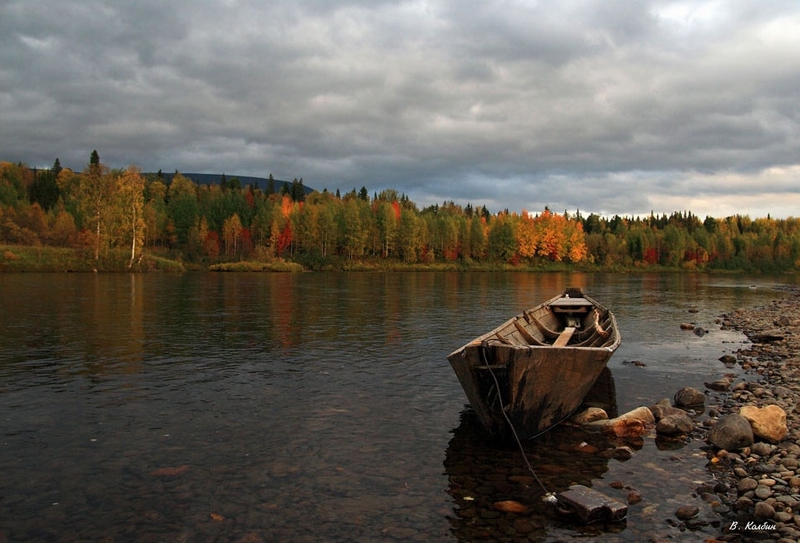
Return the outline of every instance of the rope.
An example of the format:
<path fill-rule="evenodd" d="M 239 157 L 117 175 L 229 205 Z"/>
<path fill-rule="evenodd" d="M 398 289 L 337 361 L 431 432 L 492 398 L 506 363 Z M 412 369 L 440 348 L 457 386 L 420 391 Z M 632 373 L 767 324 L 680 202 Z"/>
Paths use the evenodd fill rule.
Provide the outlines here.
<path fill-rule="evenodd" d="M 495 386 L 498 393 L 498 401 L 500 405 L 500 409 L 511 431 L 520 450 L 522 456 L 528 469 L 541 488 L 545 493 L 545 500 L 549 501 L 555 499 L 553 493 L 548 490 L 535 472 L 528 458 L 521 441 L 506 411 L 503 401 L 501 388 L 498 380 L 492 368 L 487 359 L 486 354 L 487 345 L 483 344 L 481 352 L 484 362 L 488 369 L 495 383 Z M 542 432 L 535 437 L 537 437 L 545 432 Z"/>

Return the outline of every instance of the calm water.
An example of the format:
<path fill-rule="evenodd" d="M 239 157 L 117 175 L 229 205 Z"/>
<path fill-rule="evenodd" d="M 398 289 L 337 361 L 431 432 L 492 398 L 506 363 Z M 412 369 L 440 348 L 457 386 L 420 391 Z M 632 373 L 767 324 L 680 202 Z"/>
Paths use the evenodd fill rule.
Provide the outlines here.
<path fill-rule="evenodd" d="M 562 427 L 525 447 L 546 487 L 555 491 L 579 481 L 624 500 L 628 490 L 614 491 L 607 483 L 618 480 L 642 493 L 643 501 L 631 507 L 627 523 L 614 527 L 579 527 L 548 516 L 539 504 L 540 488 L 525 486 L 526 471 L 519 451 L 488 444 L 473 419 L 445 356 L 473 337 L 570 286 L 581 286 L 616 312 L 624 343 L 609 363 L 620 412 L 670 396 L 683 385 L 697 386 L 728 371 L 716 359 L 741 347 L 742 335 L 719 331 L 712 321 L 723 311 L 764 303 L 782 295 L 769 287 L 795 278 L 710 277 L 701 275 L 614 275 L 490 273 L 198 274 L 177 275 L 0 275 L 0 541 L 243 541 L 470 541 L 474 539 L 553 541 L 593 536 L 610 541 L 638 541 L 645 532 L 685 537 L 663 521 L 681 504 L 698 502 L 691 495 L 698 481 L 709 479 L 697 444 L 666 448 L 647 437 L 632 460 L 621 462 L 578 451 L 580 443 L 597 439 Z M 533 514 L 521 516 L 496 513 L 490 504 L 512 498 L 531 506 Z M 679 329 L 679 323 L 692 321 L 712 331 L 703 339 Z"/>

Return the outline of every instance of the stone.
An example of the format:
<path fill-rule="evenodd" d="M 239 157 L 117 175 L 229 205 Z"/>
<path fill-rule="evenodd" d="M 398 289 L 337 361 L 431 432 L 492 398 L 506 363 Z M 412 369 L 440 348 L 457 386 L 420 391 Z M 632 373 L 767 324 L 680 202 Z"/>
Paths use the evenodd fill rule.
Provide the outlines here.
<path fill-rule="evenodd" d="M 652 424 L 655 422 L 655 418 L 649 408 L 644 406 L 639 407 L 634 409 L 617 417 L 619 419 L 631 420 L 635 420 L 640 421 L 646 424 Z"/>
<path fill-rule="evenodd" d="M 696 517 L 699 513 L 699 507 L 692 505 L 687 505 L 679 508 L 675 513 L 676 517 L 682 520 L 687 520 Z"/>
<path fill-rule="evenodd" d="M 656 426 L 656 430 L 659 435 L 674 436 L 689 434 L 694 430 L 695 426 L 691 418 L 686 413 L 683 412 L 679 413 L 671 414 L 661 419 Z"/>
<path fill-rule="evenodd" d="M 750 477 L 747 477 L 740 480 L 737 487 L 738 494 L 743 494 L 746 492 L 755 490 L 758 486 L 758 482 L 754 479 Z"/>
<path fill-rule="evenodd" d="M 602 431 L 607 435 L 611 435 L 617 437 L 628 438 L 639 437 L 643 435 L 647 432 L 647 427 L 642 421 L 631 419 L 625 419 L 618 418 L 607 421 L 602 426 Z"/>
<path fill-rule="evenodd" d="M 674 399 L 675 405 L 679 407 L 693 407 L 705 404 L 705 395 L 697 389 L 692 387 L 684 387 L 676 392 Z"/>
<path fill-rule="evenodd" d="M 731 386 L 731 380 L 728 378 L 721 378 L 712 382 L 708 382 L 704 383 L 705 387 L 711 390 L 719 392 L 726 391 L 730 390 Z"/>
<path fill-rule="evenodd" d="M 528 508 L 524 505 L 519 502 L 511 500 L 506 500 L 504 501 L 499 501 L 494 503 L 493 506 L 496 510 L 509 513 L 514 513 L 519 514 L 527 512 Z"/>
<path fill-rule="evenodd" d="M 752 453 L 756 454 L 760 456 L 765 456 L 770 455 L 774 447 L 768 443 L 762 442 L 758 442 L 753 445 L 751 449 Z"/>
<path fill-rule="evenodd" d="M 750 424 L 743 416 L 734 413 L 723 416 L 718 421 L 710 430 L 708 434 L 708 439 L 710 443 L 718 448 L 732 451 L 739 450 L 752 445 L 754 441 L 753 432 Z"/>
<path fill-rule="evenodd" d="M 793 517 L 794 516 L 790 513 L 786 512 L 776 512 L 773 517 L 775 521 L 786 523 L 792 521 Z"/>
<path fill-rule="evenodd" d="M 789 317 L 784 315 L 785 316 L 781 316 L 774 321 L 774 325 L 781 327 L 791 326 L 792 325 L 792 321 Z"/>
<path fill-rule="evenodd" d="M 603 451 L 600 456 L 604 458 L 612 458 L 623 461 L 628 460 L 634 456 L 635 452 L 631 447 L 627 446 L 620 446 L 614 448 Z"/>
<path fill-rule="evenodd" d="M 786 412 L 779 406 L 773 404 L 760 408 L 753 406 L 745 406 L 740 409 L 740 415 L 746 419 L 751 425 L 754 436 L 765 440 L 772 443 L 777 443 L 784 439 L 788 431 L 786 419 Z"/>
<path fill-rule="evenodd" d="M 634 504 L 639 503 L 642 499 L 641 493 L 638 491 L 634 489 L 630 490 L 628 494 L 627 499 L 628 504 Z"/>
<path fill-rule="evenodd" d="M 782 341 L 785 339 L 785 335 L 779 330 L 774 330 L 772 331 L 760 332 L 750 335 L 749 338 L 753 343 L 761 344 L 768 343 L 772 343 Z"/>
<path fill-rule="evenodd" d="M 766 500 L 768 498 L 772 495 L 772 491 L 768 485 L 759 484 L 756 488 L 754 492 L 756 497 L 762 500 Z"/>
<path fill-rule="evenodd" d="M 570 420 L 574 423 L 579 425 L 583 425 L 600 420 L 608 420 L 608 415 L 604 409 L 597 407 L 590 407 L 585 410 L 572 417 Z"/>
<path fill-rule="evenodd" d="M 666 398 L 649 407 L 649 408 L 656 421 L 658 421 L 667 416 L 673 414 L 677 414 L 681 413 L 685 415 L 685 411 L 671 405 L 670 400 Z"/>
<path fill-rule="evenodd" d="M 719 358 L 719 361 L 723 362 L 726 366 L 734 366 L 737 362 L 737 360 L 735 356 L 728 354 L 726 354 Z"/>
<path fill-rule="evenodd" d="M 772 506 L 767 503 L 762 501 L 755 503 L 754 514 L 757 518 L 764 519 L 772 519 L 775 514 L 775 510 Z"/>
<path fill-rule="evenodd" d="M 604 434 L 620 437 L 639 437 L 645 434 L 650 426 L 655 422 L 655 418 L 649 408 L 642 406 L 628 412 L 613 419 L 595 421 L 586 425 L 589 428 L 600 429 Z"/>

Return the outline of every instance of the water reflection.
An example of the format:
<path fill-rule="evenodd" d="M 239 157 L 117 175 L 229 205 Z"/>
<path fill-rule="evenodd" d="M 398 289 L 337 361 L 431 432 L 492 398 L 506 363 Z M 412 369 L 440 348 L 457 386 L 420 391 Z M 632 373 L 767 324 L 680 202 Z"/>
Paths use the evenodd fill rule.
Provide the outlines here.
<path fill-rule="evenodd" d="M 691 471 L 693 444 L 675 452 L 647 439 L 637 455 L 625 462 L 590 452 L 584 442 L 601 451 L 619 445 L 563 427 L 525 447 L 545 484 L 556 491 L 578 481 L 608 492 L 609 479 L 640 488 L 644 497 L 623 527 L 580 527 L 546 515 L 517 449 L 488 444 L 469 413 L 460 413 L 466 398 L 446 360 L 447 353 L 513 315 L 561 292 L 567 286 L 581 286 L 615 310 L 624 340 L 610 364 L 618 412 L 671 395 L 681 386 L 700 386 L 719 371 L 721 335 L 717 330 L 702 339 L 677 329 L 690 305 L 699 311 L 691 315 L 709 330 L 720 312 L 769 300 L 774 294 L 747 288 L 754 279 L 681 275 L 462 273 L 432 273 L 0 275 L 0 541 L 166 541 L 376 541 L 466 541 L 477 534 L 502 534 L 495 539 L 569 540 L 599 534 L 605 539 L 635 541 L 688 501 L 704 471 L 704 455 Z M 492 503 L 509 498 L 531 505 L 531 512 L 519 519 L 494 510 Z M 621 364 L 625 360 L 643 360 L 647 367 Z"/>
<path fill-rule="evenodd" d="M 617 447 L 626 446 L 638 451 L 644 444 L 642 439 L 618 439 L 568 426 L 560 426 L 533 441 L 525 441 L 522 446 L 534 472 L 529 471 L 517 443 L 499 444 L 491 439 L 469 406 L 461 413 L 459 422 L 447 447 L 444 464 L 449 483 L 447 491 L 454 499 L 453 513 L 450 519 L 452 530 L 460 542 L 525 538 L 532 541 L 544 541 L 557 534 L 579 537 L 607 532 L 619 532 L 625 529 L 625 523 L 597 523 L 587 526 L 575 522 L 573 517 L 561 514 L 542 499 L 547 493 L 563 491 L 576 483 L 593 488 L 609 469 L 609 461 Z M 607 367 L 587 398 L 585 405 L 605 408 L 611 417 L 616 416 L 616 392 L 612 373 Z M 510 513 L 499 510 L 499 502 L 516 501 L 526 509 L 521 513 Z M 603 493 L 623 501 L 627 499 L 624 490 L 615 491 L 603 484 Z"/>

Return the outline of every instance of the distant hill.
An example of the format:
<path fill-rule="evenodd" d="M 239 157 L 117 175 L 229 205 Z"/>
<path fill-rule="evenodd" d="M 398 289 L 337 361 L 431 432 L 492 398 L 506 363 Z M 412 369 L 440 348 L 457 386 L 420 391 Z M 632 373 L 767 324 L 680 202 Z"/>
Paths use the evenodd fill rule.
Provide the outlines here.
<path fill-rule="evenodd" d="M 265 192 L 270 179 L 258 177 L 221 174 L 191 173 L 186 173 L 180 172 L 183 176 L 188 178 L 199 185 L 220 185 L 223 175 L 228 182 L 234 178 L 238 179 L 243 188 L 251 185 Z M 287 186 L 287 189 L 291 189 L 292 182 L 275 179 L 273 178 L 275 193 L 281 192 L 283 184 Z M 162 173 L 162 177 L 167 184 L 171 183 L 174 173 Z M 307 195 L 315 190 L 304 185 L 304 191 Z M 152 172 L 145 175 L 158 175 Z"/>

